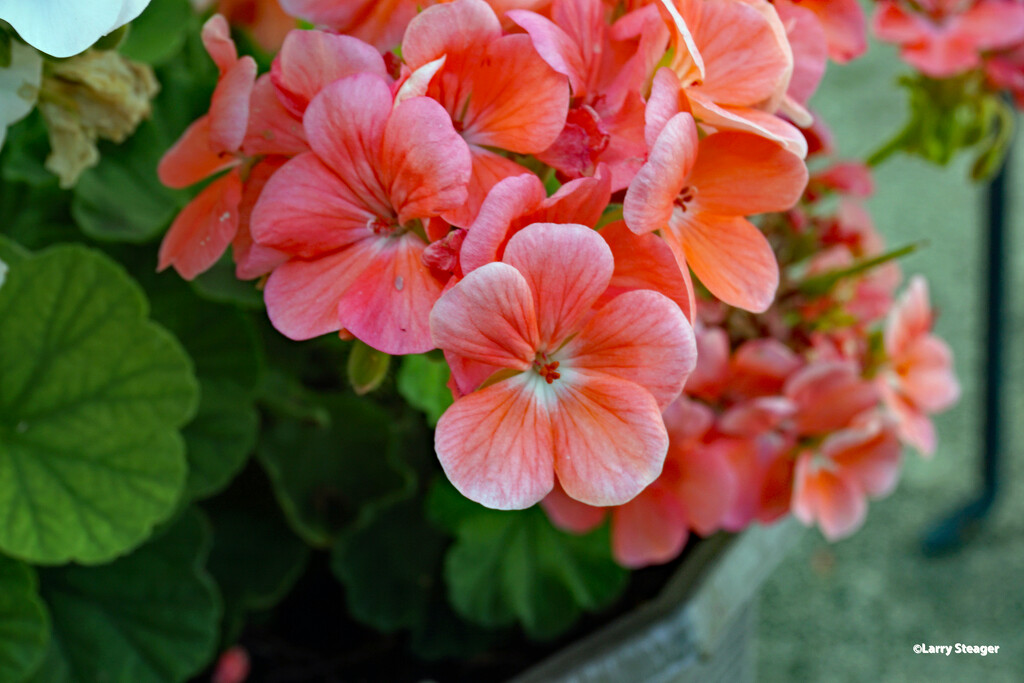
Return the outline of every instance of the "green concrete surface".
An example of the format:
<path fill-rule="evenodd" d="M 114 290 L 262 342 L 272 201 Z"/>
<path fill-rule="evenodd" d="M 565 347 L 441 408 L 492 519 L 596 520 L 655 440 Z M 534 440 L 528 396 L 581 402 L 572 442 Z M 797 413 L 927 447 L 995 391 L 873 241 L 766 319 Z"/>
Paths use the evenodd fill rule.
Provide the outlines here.
<path fill-rule="evenodd" d="M 980 450 L 983 307 L 984 192 L 968 180 L 968 157 L 942 170 L 904 156 L 892 159 L 878 170 L 876 195 L 869 204 L 876 222 L 891 247 L 924 239 L 929 245 L 903 261 L 904 272 L 927 275 L 938 316 L 937 332 L 951 344 L 963 392 L 959 406 L 936 419 L 940 442 L 936 456 L 928 462 L 908 450 L 902 480 L 894 495 L 871 505 L 866 524 L 855 536 L 832 545 L 815 530 L 810 531 L 763 588 L 759 605 L 758 680 L 769 683 L 785 681 L 929 681 L 1024 681 L 1024 459 L 1024 345 L 1020 343 L 1024 317 L 1024 133 L 1019 131 L 1011 168 L 1010 236 L 1011 274 L 1008 297 L 1007 442 L 1002 495 L 986 526 L 960 553 L 935 560 L 922 555 L 919 542 L 926 529 L 977 490 Z M 867 57 L 843 67 L 831 66 L 824 86 L 812 105 L 832 124 L 842 155 L 862 158 L 903 124 L 905 97 L 893 82 L 904 69 L 891 49 L 876 46 Z M 923 655 L 912 652 L 914 643 L 1000 645 L 998 655 Z"/>

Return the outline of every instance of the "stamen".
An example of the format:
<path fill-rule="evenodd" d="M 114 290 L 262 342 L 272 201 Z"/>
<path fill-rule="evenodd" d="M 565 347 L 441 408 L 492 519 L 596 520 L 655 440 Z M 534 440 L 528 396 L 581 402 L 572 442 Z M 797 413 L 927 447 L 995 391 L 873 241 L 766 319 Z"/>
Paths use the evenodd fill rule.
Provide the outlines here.
<path fill-rule="evenodd" d="M 555 383 L 553 382 L 558 379 L 562 376 L 557 370 L 560 364 L 560 361 L 547 361 L 547 354 L 539 354 L 533 365 L 534 369 L 549 385 Z"/>

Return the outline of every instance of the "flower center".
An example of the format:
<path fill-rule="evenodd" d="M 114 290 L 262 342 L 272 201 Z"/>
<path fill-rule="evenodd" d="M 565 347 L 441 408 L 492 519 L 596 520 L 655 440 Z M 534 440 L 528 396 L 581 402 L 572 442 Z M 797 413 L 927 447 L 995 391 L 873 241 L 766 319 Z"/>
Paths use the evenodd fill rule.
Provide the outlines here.
<path fill-rule="evenodd" d="M 680 192 L 677 196 L 674 201 L 675 206 L 679 207 L 684 213 L 687 211 L 688 207 L 687 205 L 695 199 L 698 190 L 694 187 L 686 186 Z"/>
<path fill-rule="evenodd" d="M 534 369 L 549 385 L 562 376 L 557 370 L 561 362 L 557 361 L 549 361 L 546 354 L 542 353 L 538 355 L 533 364 Z"/>

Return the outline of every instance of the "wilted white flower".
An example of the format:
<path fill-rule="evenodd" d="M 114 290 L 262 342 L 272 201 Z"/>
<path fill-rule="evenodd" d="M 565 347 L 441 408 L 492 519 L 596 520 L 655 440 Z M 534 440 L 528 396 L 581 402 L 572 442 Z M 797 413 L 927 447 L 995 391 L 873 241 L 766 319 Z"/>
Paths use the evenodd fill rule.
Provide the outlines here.
<path fill-rule="evenodd" d="M 41 51 L 56 57 L 67 57 L 81 52 L 92 45 L 96 40 L 135 19 L 149 4 L 150 0 L 0 0 L 0 19 L 10 23 L 24 40 Z"/>
<path fill-rule="evenodd" d="M 37 51 L 16 41 L 11 41 L 11 63 L 5 68 L 0 68 L 0 148 L 2 148 L 8 126 L 22 119 L 34 108 L 38 95 L 42 77 L 43 59 Z"/>

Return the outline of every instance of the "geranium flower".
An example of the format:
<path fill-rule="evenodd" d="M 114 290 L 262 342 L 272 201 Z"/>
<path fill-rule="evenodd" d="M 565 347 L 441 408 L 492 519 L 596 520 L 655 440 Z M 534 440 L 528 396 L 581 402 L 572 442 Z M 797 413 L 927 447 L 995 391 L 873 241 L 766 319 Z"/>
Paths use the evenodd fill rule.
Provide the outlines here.
<path fill-rule="evenodd" d="M 55 57 L 68 57 L 82 52 L 102 37 L 135 19 L 149 4 L 149 0 L 0 0 L 0 19 L 8 22 L 26 42 L 41 51 Z"/>
<path fill-rule="evenodd" d="M 968 3 L 945 0 L 931 0 L 920 3 L 923 11 L 914 10 L 895 0 L 888 0 L 879 3 L 874 16 L 874 30 L 879 39 L 899 45 L 901 57 L 923 73 L 934 78 L 949 77 L 980 66 L 982 51 L 1006 48 L 1024 39 L 1024 6 L 1017 2 L 1001 0 L 984 0 Z"/>
<path fill-rule="evenodd" d="M 544 151 L 554 142 L 565 125 L 569 102 L 569 86 L 567 78 L 550 67 L 537 52 L 528 35 L 503 35 L 501 24 L 493 9 L 482 0 L 456 0 L 427 8 L 410 22 L 401 47 L 406 66 L 415 71 L 443 57 L 443 65 L 430 82 L 425 94 L 441 103 L 472 152 L 473 166 L 467 202 L 449 217 L 452 223 L 465 227 L 471 222 L 490 188 L 502 179 L 526 173 L 528 169 L 497 152 L 501 150 L 521 154 L 534 154 Z"/>
<path fill-rule="evenodd" d="M 432 348 L 427 317 L 447 278 L 424 265 L 422 257 L 426 245 L 421 220 L 456 208 L 464 203 L 470 171 L 469 150 L 443 109 L 433 100 L 415 96 L 395 105 L 387 79 L 374 73 L 361 73 L 337 80 L 317 94 L 304 113 L 304 128 L 312 151 L 293 158 L 270 178 L 253 212 L 252 229 L 255 242 L 288 254 L 290 259 L 271 273 L 264 292 L 269 317 L 277 329 L 293 339 L 306 339 L 342 328 L 369 345 L 390 354 L 420 353 Z"/>
<path fill-rule="evenodd" d="M 537 503 L 553 489 L 556 479 L 571 498 L 596 506 L 619 505 L 633 498 L 661 474 L 669 439 L 660 413 L 678 394 L 695 364 L 696 351 L 691 327 L 674 301 L 653 291 L 625 292 L 594 312 L 591 308 L 608 286 L 614 267 L 611 251 L 597 232 L 580 225 L 534 224 L 511 237 L 501 261 L 477 268 L 439 299 L 430 316 L 433 342 L 448 353 L 500 368 L 475 391 L 456 400 L 438 422 L 435 440 L 436 453 L 450 481 L 468 498 L 497 509 L 522 509 Z"/>
<path fill-rule="evenodd" d="M 778 263 L 766 238 L 744 215 L 788 209 L 797 202 L 807 182 L 807 171 L 801 159 L 774 142 L 753 134 L 730 131 L 711 135 L 699 140 L 694 118 L 684 111 L 669 118 L 658 133 L 656 120 L 649 117 L 649 138 L 654 140 L 647 160 L 629 186 L 622 209 L 627 225 L 638 234 L 659 230 L 672 248 L 682 269 L 689 266 L 712 294 L 727 304 L 761 313 L 772 303 L 778 284 Z"/>
<path fill-rule="evenodd" d="M 849 535 L 862 525 L 867 514 L 867 497 L 881 497 L 890 493 L 898 481 L 901 449 L 893 424 L 878 414 L 863 416 L 846 429 L 834 433 L 825 438 L 817 452 L 807 450 L 798 455 L 793 484 L 792 510 L 797 519 L 808 525 L 816 523 L 828 539 L 834 541 Z"/>
<path fill-rule="evenodd" d="M 959 398 L 960 388 L 953 371 L 951 350 L 943 341 L 932 334 L 933 316 L 929 301 L 927 282 L 921 276 L 915 276 L 906 291 L 892 310 L 885 329 L 884 342 L 889 361 L 879 377 L 878 384 L 884 403 L 897 419 L 901 439 L 926 455 L 934 453 L 936 441 L 934 426 L 928 416 L 950 408 Z"/>
<path fill-rule="evenodd" d="M 772 0 L 776 6 L 798 3 L 799 7 L 805 8 L 815 14 L 825 34 L 829 57 L 836 62 L 845 63 L 863 54 L 867 48 L 866 21 L 863 9 L 857 0 Z"/>

